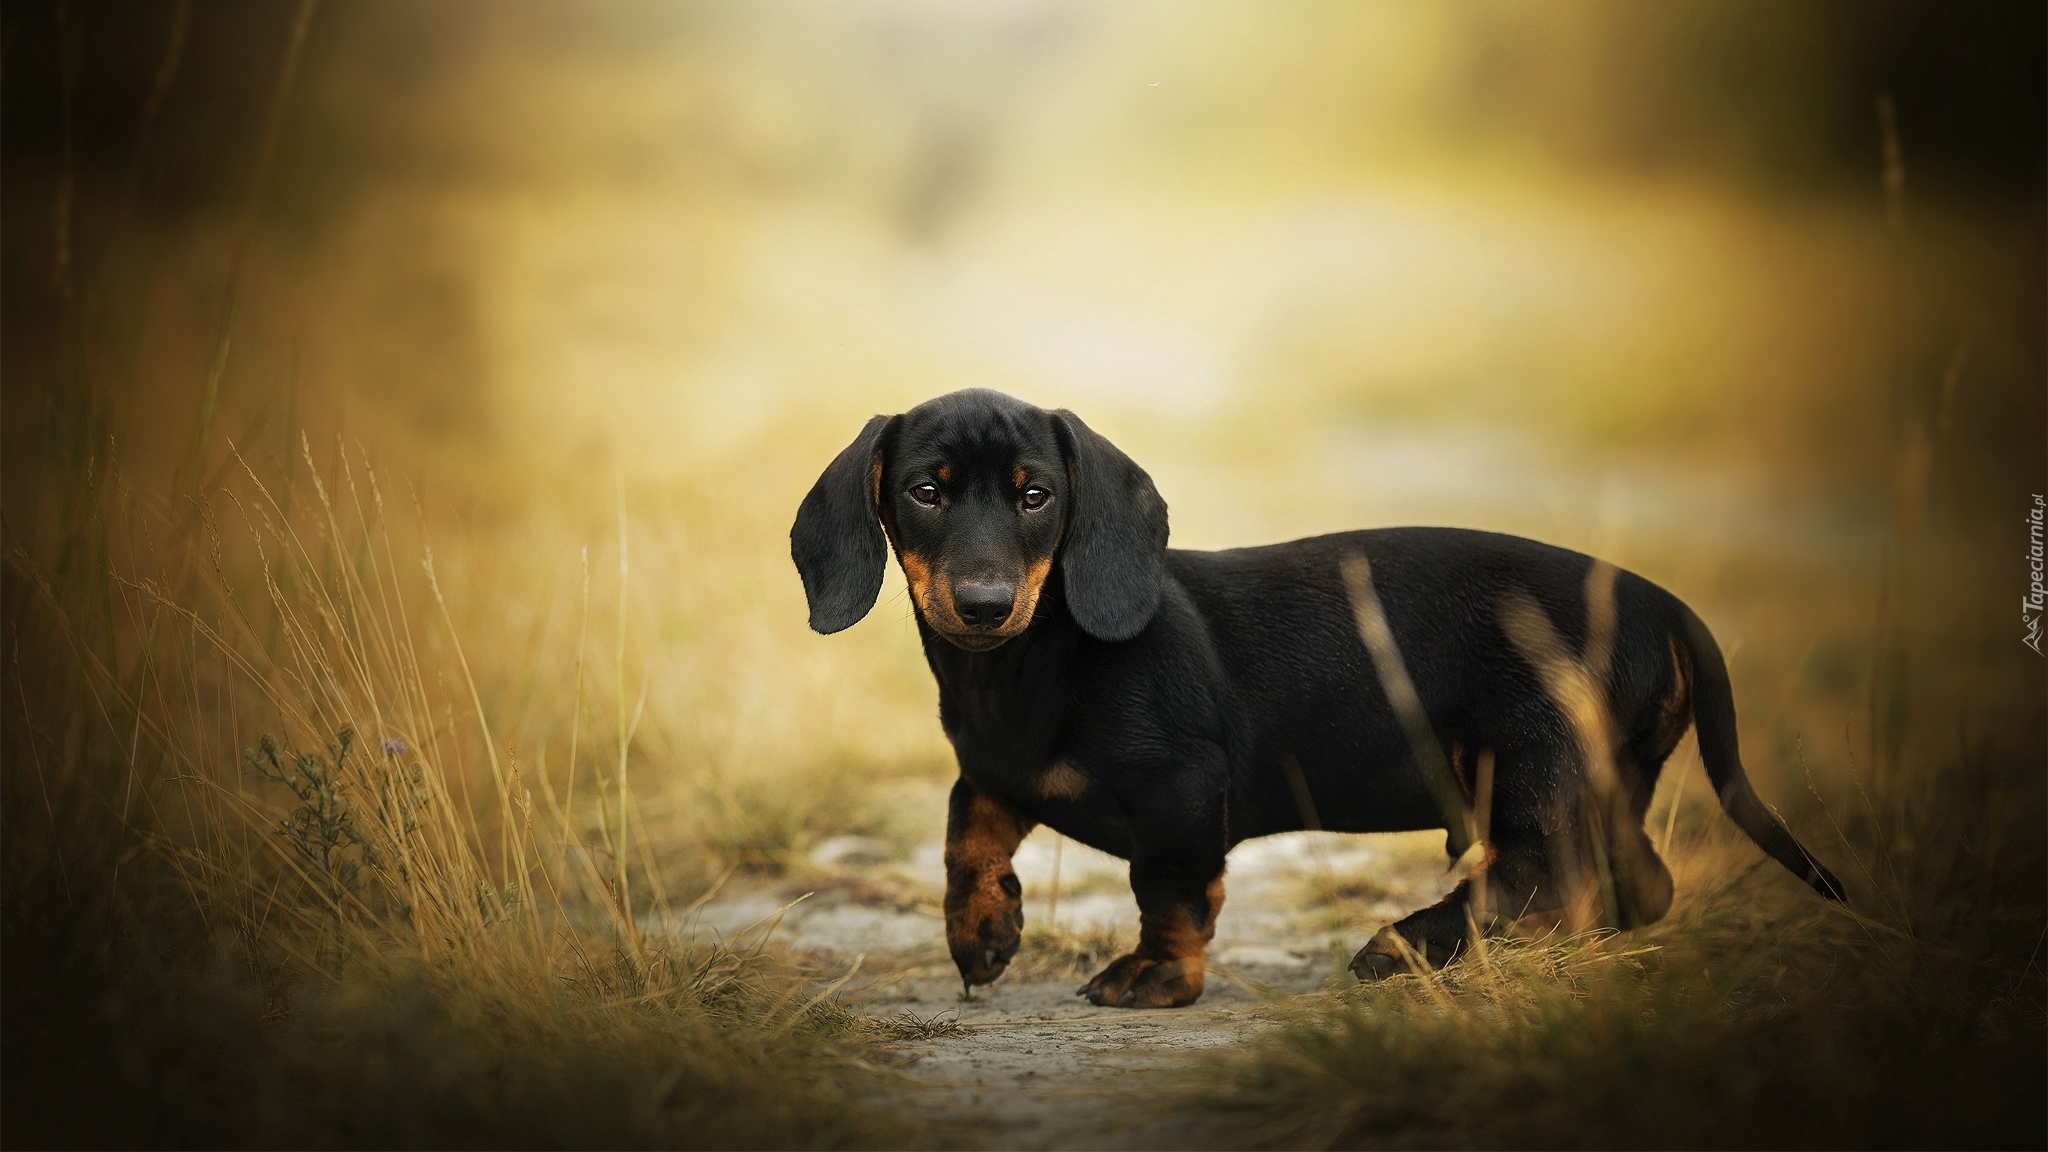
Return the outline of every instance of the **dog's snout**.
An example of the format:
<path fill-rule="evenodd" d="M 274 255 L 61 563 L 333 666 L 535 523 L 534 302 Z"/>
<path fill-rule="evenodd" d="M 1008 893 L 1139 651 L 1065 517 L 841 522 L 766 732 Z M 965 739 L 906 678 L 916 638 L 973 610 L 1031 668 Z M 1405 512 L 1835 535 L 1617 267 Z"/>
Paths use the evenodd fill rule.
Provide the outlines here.
<path fill-rule="evenodd" d="M 1011 613 L 1015 597 L 1014 588 L 998 584 L 960 584 L 954 588 L 954 608 L 960 619 L 970 627 L 978 629 L 993 629 L 1001 626 Z"/>

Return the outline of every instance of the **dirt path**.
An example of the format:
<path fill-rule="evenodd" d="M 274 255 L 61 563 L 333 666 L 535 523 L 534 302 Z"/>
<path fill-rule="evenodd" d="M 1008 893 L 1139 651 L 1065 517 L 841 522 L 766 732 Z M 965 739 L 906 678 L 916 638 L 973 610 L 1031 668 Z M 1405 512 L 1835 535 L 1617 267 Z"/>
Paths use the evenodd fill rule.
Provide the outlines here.
<path fill-rule="evenodd" d="M 1020 848 L 1015 862 L 1026 893 L 1027 939 L 1013 966 L 998 982 L 966 998 L 942 940 L 940 843 L 907 845 L 843 836 L 819 845 L 803 874 L 780 883 L 731 886 L 701 910 L 693 931 L 729 939 L 773 930 L 772 939 L 831 983 L 851 972 L 839 993 L 869 1014 L 955 1022 L 958 1026 L 901 1048 L 909 1081 L 906 1104 L 963 1143 L 991 1148 L 1172 1144 L 1173 1117 L 1144 1117 L 1143 1083 L 1121 1073 L 1172 1067 L 1270 1026 L 1264 1009 L 1288 997 L 1351 979 L 1341 966 L 1378 926 L 1435 900 L 1443 890 L 1442 834 L 1390 836 L 1287 835 L 1243 844 L 1229 858 L 1229 895 L 1210 954 L 1210 979 L 1202 1001 L 1187 1009 L 1144 1011 L 1095 1007 L 1074 995 L 1077 985 L 1135 940 L 1137 915 L 1123 862 L 1039 829 Z M 944 785 L 931 784 L 906 801 L 933 814 L 932 833 L 942 827 Z M 1331 918 L 1333 892 L 1348 918 Z"/>

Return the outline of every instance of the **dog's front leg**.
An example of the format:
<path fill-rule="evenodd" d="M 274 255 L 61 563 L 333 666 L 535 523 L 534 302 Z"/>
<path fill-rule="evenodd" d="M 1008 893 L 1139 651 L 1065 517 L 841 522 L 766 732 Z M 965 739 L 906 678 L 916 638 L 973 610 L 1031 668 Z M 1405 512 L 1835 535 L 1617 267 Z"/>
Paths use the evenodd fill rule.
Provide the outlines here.
<path fill-rule="evenodd" d="M 944 907 L 949 949 L 967 988 L 994 982 L 1019 948 L 1023 925 L 1021 888 L 1010 859 L 1034 823 L 976 789 L 964 777 L 955 783 L 950 799 L 944 857 L 948 879 Z"/>
<path fill-rule="evenodd" d="M 1205 954 L 1224 900 L 1224 833 L 1220 803 L 1180 805 L 1170 813 L 1154 813 L 1135 830 L 1130 880 L 1140 911 L 1140 939 L 1134 951 L 1117 958 L 1078 991 L 1096 1005 L 1131 1007 L 1177 1007 L 1196 1001 L 1204 991 Z"/>

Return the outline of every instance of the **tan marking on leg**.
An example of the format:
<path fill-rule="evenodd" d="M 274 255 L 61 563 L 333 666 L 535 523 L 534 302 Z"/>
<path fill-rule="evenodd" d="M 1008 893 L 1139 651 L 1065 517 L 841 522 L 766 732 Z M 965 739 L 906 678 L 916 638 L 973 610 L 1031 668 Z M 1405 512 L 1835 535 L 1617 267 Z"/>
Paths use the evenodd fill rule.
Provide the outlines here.
<path fill-rule="evenodd" d="M 1461 743 L 1453 741 L 1448 751 L 1448 762 L 1454 778 L 1467 804 L 1472 804 L 1475 798 L 1470 769 L 1466 762 L 1465 749 Z"/>
<path fill-rule="evenodd" d="M 1068 760 L 1056 760 L 1040 773 L 1037 783 L 1040 794 L 1050 799 L 1073 800 L 1084 794 L 1089 785 L 1088 777 Z"/>
<path fill-rule="evenodd" d="M 1491 840 L 1481 840 L 1481 855 L 1463 882 L 1467 887 L 1466 902 L 1472 913 L 1472 920 L 1481 932 L 1491 932 L 1498 913 L 1494 902 L 1490 899 L 1492 883 L 1489 872 L 1500 854 Z"/>
<path fill-rule="evenodd" d="M 1198 917 L 1178 901 L 1163 908 L 1141 908 L 1140 940 L 1134 951 L 1116 959 L 1081 990 L 1096 1004 L 1136 1007 L 1177 1007 L 1196 1001 L 1205 987 L 1206 951 L 1225 897 L 1224 876 L 1219 873 L 1206 887 L 1206 912 Z"/>
<path fill-rule="evenodd" d="M 1692 704 L 1691 661 L 1677 636 L 1666 637 L 1675 675 L 1673 693 L 1663 702 L 1657 737 L 1660 751 L 1666 755 L 1677 745 L 1692 722 Z"/>
<path fill-rule="evenodd" d="M 969 806 L 969 817 L 961 834 L 948 842 L 945 848 L 945 860 L 949 871 L 957 865 L 977 867 L 991 863 L 1006 863 L 1034 824 L 986 795 L 974 795 Z"/>
<path fill-rule="evenodd" d="M 1141 937 L 1138 952 L 1160 961 L 1143 982 L 1156 987 L 1140 989 L 1140 1006 L 1166 1006 L 1188 1003 L 1199 996 L 1205 984 L 1206 954 L 1225 895 L 1224 877 L 1220 874 L 1207 885 L 1207 915 L 1198 920 L 1179 904 L 1157 918 L 1141 916 Z"/>
<path fill-rule="evenodd" d="M 1193 956 L 1196 972 L 1201 971 L 1202 955 L 1213 935 L 1216 922 L 1225 897 L 1224 877 L 1220 874 L 1207 885 L 1205 893 L 1208 905 L 1206 916 L 1198 919 L 1190 915 L 1186 907 L 1177 904 L 1156 919 L 1156 929 L 1141 928 L 1141 949 L 1145 947 L 1147 935 L 1163 956 L 1183 960 Z"/>
<path fill-rule="evenodd" d="M 963 955 L 970 958 L 962 973 L 973 984 L 992 982 L 1008 964 L 1005 957 L 991 963 L 982 957 L 987 949 L 1016 943 L 1021 899 L 1005 890 L 1002 881 L 1014 875 L 1011 859 L 1017 847 L 1035 824 L 990 798 L 977 794 L 971 799 L 963 828 L 950 829 L 943 853 L 948 882 L 944 905 L 947 939 L 956 960 Z"/>

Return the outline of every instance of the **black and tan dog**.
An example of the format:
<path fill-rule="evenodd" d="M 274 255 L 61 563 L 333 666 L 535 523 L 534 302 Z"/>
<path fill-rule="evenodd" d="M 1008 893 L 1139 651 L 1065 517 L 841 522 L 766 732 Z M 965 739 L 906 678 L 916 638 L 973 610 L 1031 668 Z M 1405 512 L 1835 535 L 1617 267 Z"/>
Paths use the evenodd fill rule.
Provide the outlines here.
<path fill-rule="evenodd" d="M 1589 905 L 1594 917 L 1624 928 L 1663 916 L 1672 886 L 1641 825 L 1662 764 L 1691 724 L 1725 811 L 1767 852 L 1827 897 L 1842 898 L 1837 879 L 1808 855 L 1751 789 L 1739 760 L 1730 680 L 1713 636 L 1682 602 L 1649 582 L 1568 551 L 1505 535 L 1441 528 L 1370 529 L 1263 547 L 1207 552 L 1168 549 L 1167 508 L 1145 471 L 1068 411 L 1044 411 L 993 391 L 969 389 L 869 422 L 821 476 L 798 510 L 791 541 L 816 631 L 832 634 L 860 620 L 877 600 L 891 543 L 904 571 L 961 775 L 952 792 L 945 849 L 947 942 L 968 986 L 995 981 L 1018 949 L 1024 916 L 1011 853 L 1036 823 L 1127 860 L 1142 923 L 1139 941 L 1080 990 L 1098 1005 L 1180 1006 L 1199 998 L 1206 951 L 1223 901 L 1226 852 L 1242 840 L 1312 826 L 1354 833 L 1446 828 L 1454 858 L 1481 837 L 1475 870 L 1448 897 L 1376 936 L 1352 963 L 1361 977 L 1454 957 L 1472 932 L 1497 929 L 1519 916 Z"/>

